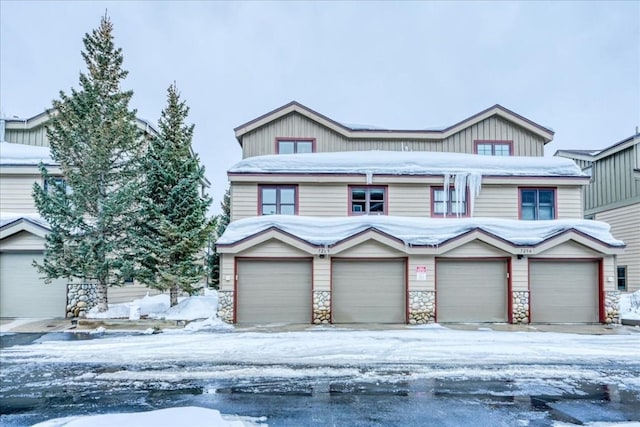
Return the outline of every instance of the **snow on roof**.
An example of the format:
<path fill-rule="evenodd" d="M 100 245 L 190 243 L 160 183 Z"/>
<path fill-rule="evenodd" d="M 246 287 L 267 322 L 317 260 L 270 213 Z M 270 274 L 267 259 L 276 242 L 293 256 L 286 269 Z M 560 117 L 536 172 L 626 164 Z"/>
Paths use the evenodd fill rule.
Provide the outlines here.
<path fill-rule="evenodd" d="M 47 229 L 50 229 L 50 227 L 46 220 L 36 213 L 22 213 L 4 212 L 0 212 L 0 228 L 17 221 L 23 219 L 32 223 L 38 225 Z"/>
<path fill-rule="evenodd" d="M 353 152 L 310 153 L 300 154 L 258 156 L 244 159 L 229 169 L 229 173 L 330 173 L 334 174 L 349 173 L 403 175 L 438 175 L 466 173 L 489 176 L 562 176 L 581 177 L 585 176 L 572 159 L 558 157 L 523 157 L 513 156 L 505 157 L 483 156 L 472 154 L 428 152 L 378 151 L 359 151 Z"/>
<path fill-rule="evenodd" d="M 41 162 L 47 165 L 56 165 L 57 163 L 51 157 L 50 147 L 35 146 L 5 142 L 0 142 L 0 164 L 5 165 L 39 165 Z"/>
<path fill-rule="evenodd" d="M 499 218 L 433 218 L 382 216 L 322 217 L 274 215 L 248 218 L 232 222 L 216 243 L 220 245 L 233 244 L 271 228 L 276 228 L 314 245 L 332 245 L 369 229 L 374 229 L 396 238 L 408 245 L 419 246 L 436 246 L 456 237 L 477 229 L 482 230 L 515 245 L 529 246 L 538 244 L 565 231 L 574 230 L 578 231 L 611 246 L 624 246 L 623 242 L 615 239 L 610 232 L 610 226 L 603 222 L 588 220 L 561 220 L 533 221 L 511 220 Z"/>

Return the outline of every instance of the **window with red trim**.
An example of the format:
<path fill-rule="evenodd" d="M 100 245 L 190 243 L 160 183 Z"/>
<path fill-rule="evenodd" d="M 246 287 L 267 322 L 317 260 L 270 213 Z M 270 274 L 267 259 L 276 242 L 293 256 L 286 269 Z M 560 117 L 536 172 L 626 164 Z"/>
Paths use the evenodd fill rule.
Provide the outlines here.
<path fill-rule="evenodd" d="M 555 219 L 556 215 L 555 196 L 555 189 L 551 188 L 528 188 L 524 189 L 520 189 L 520 217 L 524 220 L 550 220 Z"/>
<path fill-rule="evenodd" d="M 294 139 L 277 139 L 277 153 L 280 154 L 308 153 L 314 152 L 314 140 Z"/>
<path fill-rule="evenodd" d="M 362 186 L 354 186 L 349 188 L 350 202 L 350 212 L 355 215 L 366 214 L 386 214 L 386 187 Z"/>
<path fill-rule="evenodd" d="M 432 216 L 467 216 L 468 212 L 467 193 L 466 189 L 458 193 L 454 187 L 450 187 L 445 195 L 444 187 L 432 187 Z"/>
<path fill-rule="evenodd" d="M 497 156 L 512 156 L 512 143 L 505 141 L 476 141 L 476 152 L 478 155 Z"/>
<path fill-rule="evenodd" d="M 259 186 L 260 205 L 259 210 L 260 215 L 272 215 L 276 214 L 289 215 L 295 215 L 297 212 L 297 186 Z"/>

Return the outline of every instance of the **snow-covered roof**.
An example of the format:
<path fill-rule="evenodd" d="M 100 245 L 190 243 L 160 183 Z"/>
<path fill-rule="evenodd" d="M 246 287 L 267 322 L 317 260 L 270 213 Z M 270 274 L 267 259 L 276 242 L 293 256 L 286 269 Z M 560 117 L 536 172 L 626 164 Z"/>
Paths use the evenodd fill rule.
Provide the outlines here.
<path fill-rule="evenodd" d="M 480 230 L 517 246 L 533 246 L 557 235 L 569 231 L 576 231 L 611 246 L 623 247 L 624 243 L 614 238 L 610 232 L 610 226 L 604 222 L 573 219 L 567 220 L 528 221 L 493 218 L 432 218 L 385 216 L 319 217 L 275 215 L 247 218 L 232 222 L 216 243 L 220 245 L 231 245 L 270 229 L 277 229 L 313 245 L 322 246 L 330 246 L 363 232 L 372 229 L 386 234 L 411 246 L 436 246 L 474 230 Z"/>
<path fill-rule="evenodd" d="M 58 165 L 51 157 L 50 147 L 35 146 L 5 142 L 0 142 L 0 164 L 5 165 L 39 165 L 41 162 L 46 165 Z"/>
<path fill-rule="evenodd" d="M 438 175 L 466 173 L 487 176 L 558 176 L 581 177 L 585 176 L 572 159 L 557 157 L 524 157 L 512 156 L 506 157 L 483 156 L 472 154 L 428 152 L 371 151 L 310 153 L 298 154 L 257 156 L 244 159 L 229 169 L 229 173 L 274 173 L 307 174 L 315 173 L 344 174 L 353 173 L 399 175 Z"/>

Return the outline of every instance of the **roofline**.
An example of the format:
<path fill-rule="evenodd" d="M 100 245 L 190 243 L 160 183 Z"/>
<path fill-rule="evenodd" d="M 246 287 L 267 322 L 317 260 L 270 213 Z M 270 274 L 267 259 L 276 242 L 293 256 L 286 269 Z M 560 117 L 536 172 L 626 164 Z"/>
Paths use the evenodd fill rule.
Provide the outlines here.
<path fill-rule="evenodd" d="M 603 159 L 632 146 L 640 142 L 640 133 L 636 133 L 636 134 L 626 138 L 610 146 L 599 151 L 597 155 L 582 154 L 573 152 L 570 150 L 557 150 L 554 156 L 563 157 L 588 161 L 595 161 Z M 598 151 L 597 149 L 592 151 Z"/>
<path fill-rule="evenodd" d="M 26 217 L 17 217 L 16 219 L 9 222 L 1 226 L 0 227 L 0 240 L 7 238 L 20 232 L 25 231 L 30 232 L 39 236 L 39 237 L 43 237 L 52 230 L 45 226 Z M 39 234 L 34 233 L 28 228 L 32 228 L 33 226 L 37 230 L 43 231 L 45 233 Z"/>
<path fill-rule="evenodd" d="M 274 120 L 294 112 L 298 113 L 327 127 L 348 138 L 364 138 L 397 139 L 407 138 L 412 139 L 444 139 L 459 131 L 494 115 L 498 115 L 519 125 L 543 138 L 546 145 L 553 139 L 554 131 L 538 124 L 498 104 L 497 104 L 458 122 L 444 129 L 434 130 L 382 129 L 352 129 L 295 101 L 290 102 L 239 126 L 233 129 L 238 142 L 242 147 L 242 137 L 249 132 L 261 127 Z"/>

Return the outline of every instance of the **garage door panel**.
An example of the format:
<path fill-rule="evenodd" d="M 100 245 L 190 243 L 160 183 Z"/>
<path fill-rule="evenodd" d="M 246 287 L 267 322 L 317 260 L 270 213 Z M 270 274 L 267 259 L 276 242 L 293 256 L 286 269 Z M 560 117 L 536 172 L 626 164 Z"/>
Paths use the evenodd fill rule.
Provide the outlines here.
<path fill-rule="evenodd" d="M 598 263 L 569 261 L 563 262 L 552 262 L 532 261 L 530 264 L 531 322 L 566 323 L 593 323 L 599 321 L 598 297 Z"/>
<path fill-rule="evenodd" d="M 311 319 L 312 266 L 310 260 L 238 260 L 237 317 L 237 323 L 309 323 Z"/>
<path fill-rule="evenodd" d="M 334 260 L 332 267 L 332 315 L 334 323 L 406 323 L 405 260 L 380 260 L 376 261 L 346 260 Z"/>
<path fill-rule="evenodd" d="M 34 260 L 42 263 L 44 255 L 36 253 L 0 253 L 0 317 L 19 317 L 32 318 L 65 317 L 66 313 L 66 297 L 67 281 L 63 279 L 53 280 L 51 284 L 44 283 L 36 269 L 32 264 Z"/>
<path fill-rule="evenodd" d="M 507 318 L 507 300 L 506 261 L 459 261 L 439 260 L 437 264 L 436 315 L 439 322 L 505 322 Z"/>

